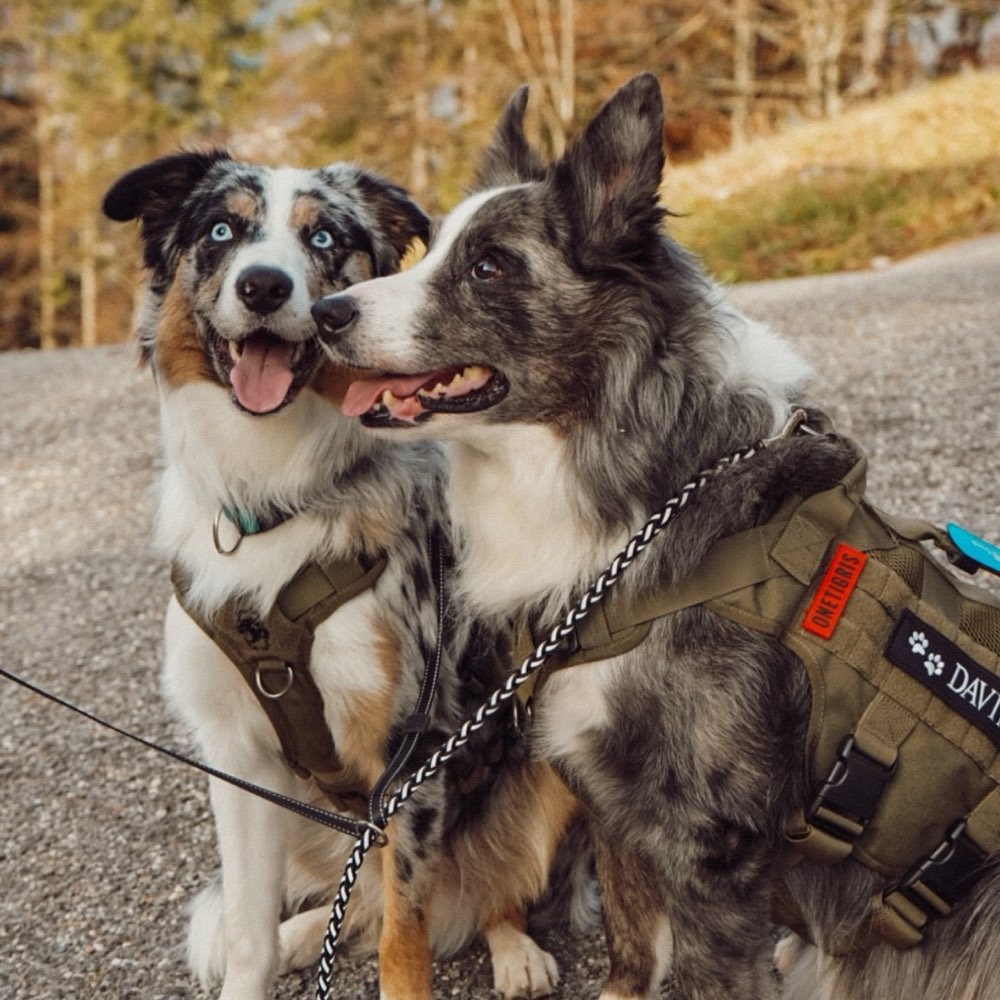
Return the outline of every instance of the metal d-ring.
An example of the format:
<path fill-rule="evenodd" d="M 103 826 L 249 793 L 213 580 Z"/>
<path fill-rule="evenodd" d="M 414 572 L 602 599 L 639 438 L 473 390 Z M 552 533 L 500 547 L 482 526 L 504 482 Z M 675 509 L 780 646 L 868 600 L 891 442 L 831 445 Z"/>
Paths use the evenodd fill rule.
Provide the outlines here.
<path fill-rule="evenodd" d="M 368 820 L 363 819 L 358 821 L 359 825 L 365 828 L 372 833 L 375 846 L 384 847 L 389 843 L 389 839 L 383 827 Z"/>
<path fill-rule="evenodd" d="M 275 700 L 282 698 L 291 688 L 294 682 L 294 670 L 291 665 L 287 663 L 283 663 L 286 674 L 282 685 L 279 690 L 273 691 L 269 690 L 264 684 L 262 680 L 262 670 L 266 668 L 264 664 L 258 664 L 255 666 L 254 675 L 255 684 L 261 695 L 267 698 Z"/>
<path fill-rule="evenodd" d="M 214 547 L 219 554 L 226 555 L 233 554 L 239 547 L 242 541 L 244 534 L 242 527 L 227 516 L 224 507 L 220 507 L 215 516 L 212 530 Z M 221 542 L 220 533 L 220 526 L 224 517 L 231 524 L 235 527 L 238 533 L 237 539 L 234 545 L 228 549 L 224 548 Z"/>

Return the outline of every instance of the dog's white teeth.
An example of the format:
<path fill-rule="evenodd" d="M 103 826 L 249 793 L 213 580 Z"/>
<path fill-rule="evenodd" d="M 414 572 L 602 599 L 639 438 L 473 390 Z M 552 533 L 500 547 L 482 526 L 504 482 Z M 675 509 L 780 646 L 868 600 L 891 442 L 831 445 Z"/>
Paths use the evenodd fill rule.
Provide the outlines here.
<path fill-rule="evenodd" d="M 399 400 L 391 390 L 387 389 L 383 391 L 380 401 L 383 406 L 387 409 L 391 409 L 392 405 L 399 402 Z"/>
<path fill-rule="evenodd" d="M 240 360 L 242 353 L 242 346 L 239 342 L 230 340 L 228 343 L 228 349 L 229 355 L 232 361 L 237 362 Z"/>
<path fill-rule="evenodd" d="M 438 382 L 432 388 L 422 387 L 417 390 L 418 397 L 431 398 L 439 398 L 459 396 L 485 385 L 489 380 L 489 370 L 479 365 L 468 365 L 460 372 L 455 372 L 448 383 Z"/>
<path fill-rule="evenodd" d="M 295 346 L 291 355 L 290 361 L 292 365 L 298 364 L 304 352 L 304 345 L 300 343 Z"/>
<path fill-rule="evenodd" d="M 439 398 L 446 396 L 448 392 L 448 388 L 439 382 L 431 389 L 423 387 L 417 390 L 418 397 Z"/>

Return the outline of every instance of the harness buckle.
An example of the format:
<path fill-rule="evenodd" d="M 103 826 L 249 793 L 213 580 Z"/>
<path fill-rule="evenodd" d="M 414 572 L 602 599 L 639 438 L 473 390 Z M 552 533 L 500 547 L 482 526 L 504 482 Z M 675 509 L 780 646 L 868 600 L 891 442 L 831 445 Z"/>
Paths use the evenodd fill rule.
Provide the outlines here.
<path fill-rule="evenodd" d="M 913 902 L 926 908 L 928 904 L 939 914 L 946 915 L 962 897 L 966 895 L 981 874 L 983 864 L 986 859 L 985 853 L 965 835 L 966 821 L 960 819 L 950 827 L 941 843 L 907 875 L 897 889 Z"/>
<path fill-rule="evenodd" d="M 920 942 L 928 923 L 934 918 L 946 917 L 970 890 L 982 872 L 987 855 L 964 834 L 967 821 L 959 820 L 950 827 L 941 843 L 913 868 L 902 881 L 875 896 L 873 902 L 874 910 L 882 914 L 883 937 L 897 947 L 909 947 Z"/>
<path fill-rule="evenodd" d="M 847 735 L 841 743 L 837 757 L 806 815 L 809 822 L 835 837 L 853 841 L 862 833 L 874 814 L 883 791 L 896 772 L 897 761 L 886 767 L 859 749 L 853 735 Z"/>

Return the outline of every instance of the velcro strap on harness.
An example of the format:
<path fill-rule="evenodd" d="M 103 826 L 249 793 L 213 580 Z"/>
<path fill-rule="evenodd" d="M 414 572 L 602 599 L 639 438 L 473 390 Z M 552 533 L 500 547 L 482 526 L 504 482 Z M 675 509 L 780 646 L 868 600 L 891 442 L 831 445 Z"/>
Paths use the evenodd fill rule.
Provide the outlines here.
<path fill-rule="evenodd" d="M 183 609 L 229 658 L 249 686 L 270 721 L 289 765 L 303 777 L 313 777 L 336 807 L 364 814 L 368 790 L 366 778 L 341 762 L 325 719 L 323 699 L 310 671 L 310 656 L 316 627 L 347 602 L 371 587 L 387 565 L 385 555 L 377 558 L 331 559 L 307 563 L 281 590 L 270 612 L 262 619 L 242 596 L 233 597 L 207 616 L 188 599 L 190 582 L 177 563 L 170 570 L 175 594 Z"/>

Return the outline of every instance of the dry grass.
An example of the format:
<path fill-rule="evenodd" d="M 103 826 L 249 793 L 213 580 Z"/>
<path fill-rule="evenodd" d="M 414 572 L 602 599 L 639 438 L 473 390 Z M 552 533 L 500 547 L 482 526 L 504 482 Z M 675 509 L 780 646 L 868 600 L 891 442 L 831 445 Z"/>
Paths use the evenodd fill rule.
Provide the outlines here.
<path fill-rule="evenodd" d="M 875 258 L 902 256 L 956 239 L 1000 228 L 1000 75 L 982 73 L 957 77 L 850 110 L 835 120 L 806 123 L 692 165 L 668 169 L 664 183 L 664 200 L 683 216 L 670 225 L 677 237 L 701 254 L 710 270 L 726 282 L 868 267 Z"/>

